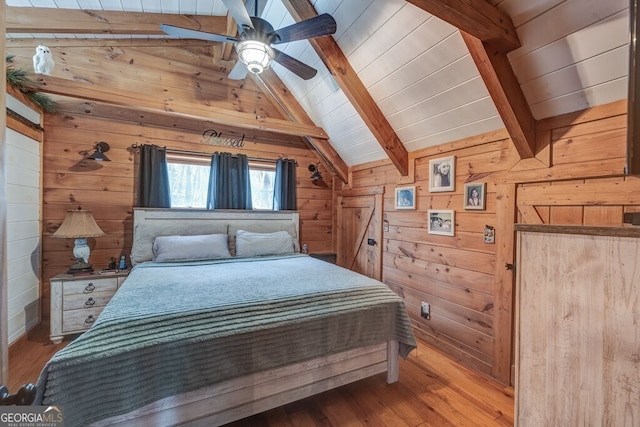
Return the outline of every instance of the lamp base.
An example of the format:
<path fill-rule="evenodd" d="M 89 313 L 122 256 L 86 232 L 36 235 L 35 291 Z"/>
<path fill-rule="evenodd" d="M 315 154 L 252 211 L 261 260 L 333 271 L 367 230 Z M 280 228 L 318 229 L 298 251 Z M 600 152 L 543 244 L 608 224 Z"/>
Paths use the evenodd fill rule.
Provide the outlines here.
<path fill-rule="evenodd" d="M 68 272 L 67 270 L 67 274 L 79 275 L 92 273 L 94 271 L 91 264 L 87 263 L 86 263 L 82 260 L 84 259 L 78 258 L 75 263 L 71 266 L 70 266 Z"/>

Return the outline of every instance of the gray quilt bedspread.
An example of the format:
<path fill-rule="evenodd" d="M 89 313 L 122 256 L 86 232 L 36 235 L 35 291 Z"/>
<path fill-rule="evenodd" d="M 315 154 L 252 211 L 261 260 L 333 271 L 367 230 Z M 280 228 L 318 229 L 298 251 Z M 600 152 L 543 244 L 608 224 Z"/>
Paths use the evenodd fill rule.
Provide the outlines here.
<path fill-rule="evenodd" d="M 182 264 L 168 263 L 144 263 L 136 266 L 98 318 L 93 327 L 56 354 L 43 369 L 37 384 L 38 395 L 35 404 L 63 406 L 66 426 L 83 425 L 96 420 L 126 412 L 164 397 L 189 391 L 233 377 L 392 339 L 400 341 L 400 356 L 406 357 L 416 344 L 403 301 L 382 283 L 350 271 L 304 255 L 256 259 L 240 259 Z"/>

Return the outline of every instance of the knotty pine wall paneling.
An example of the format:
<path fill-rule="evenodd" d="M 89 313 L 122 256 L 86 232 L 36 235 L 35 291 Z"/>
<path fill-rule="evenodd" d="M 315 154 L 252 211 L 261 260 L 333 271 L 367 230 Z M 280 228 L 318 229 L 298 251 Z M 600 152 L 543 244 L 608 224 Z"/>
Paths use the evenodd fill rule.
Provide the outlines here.
<path fill-rule="evenodd" d="M 250 78 L 242 81 L 226 79 L 231 63 L 218 61 L 212 43 L 189 40 L 183 45 L 152 46 L 146 41 L 137 46 L 133 40 L 128 46 L 123 42 L 102 42 L 96 46 L 87 45 L 86 41 L 47 40 L 47 45 L 50 49 L 56 63 L 52 76 L 139 94 L 141 99 L 150 100 L 156 99 L 169 104 L 173 102 L 187 102 L 194 106 L 203 105 L 223 108 L 245 113 L 252 113 L 260 117 L 283 118 L 278 110 L 263 95 Z M 35 47 L 24 44 L 29 42 L 8 41 L 7 54 L 15 55 L 14 61 L 16 67 L 33 70 L 32 59 Z"/>
<path fill-rule="evenodd" d="M 111 257 L 119 257 L 121 253 L 129 254 L 132 242 L 132 210 L 136 200 L 136 170 L 137 154 L 131 145 L 154 144 L 175 149 L 209 153 L 222 150 L 221 148 L 201 143 L 201 132 L 148 126 L 135 122 L 105 120 L 91 116 L 65 114 L 46 114 L 45 119 L 43 206 L 43 279 L 46 283 L 43 295 L 43 312 L 46 319 L 49 312 L 48 278 L 64 271 L 71 263 L 73 240 L 49 238 L 64 218 L 67 209 L 83 208 L 92 210 L 96 222 L 105 231 L 106 236 L 88 239 L 92 250 L 90 262 L 97 268 L 105 268 Z M 301 221 L 301 242 L 307 242 L 310 252 L 329 252 L 333 251 L 332 230 L 333 192 L 331 186 L 321 187 L 314 185 L 309 177 L 308 165 L 318 163 L 315 155 L 304 146 L 266 144 L 245 139 L 245 147 L 240 150 L 223 149 L 233 153 L 243 153 L 253 157 L 272 159 L 283 157 L 297 159 L 298 205 Z M 109 162 L 95 162 L 84 158 L 91 153 L 97 140 L 110 143 Z"/>
<path fill-rule="evenodd" d="M 108 235 L 89 240 L 92 248 L 91 261 L 97 269 L 106 266 L 110 258 L 130 251 L 132 235 L 132 211 L 136 198 L 135 190 L 136 154 L 130 147 L 134 144 L 155 144 L 177 149 L 211 153 L 219 148 L 200 144 L 201 133 L 207 129 L 214 129 L 231 138 L 246 134 L 244 153 L 252 157 L 270 158 L 287 157 L 298 160 L 298 204 L 301 222 L 301 240 L 307 242 L 310 252 L 333 252 L 333 219 L 332 178 L 326 175 L 327 187 L 313 186 L 306 166 L 318 163 L 318 158 L 311 152 L 300 138 L 220 126 L 207 121 L 178 117 L 147 116 L 142 112 L 136 114 L 101 103 L 53 96 L 57 103 L 57 113 L 45 115 L 43 154 L 43 318 L 48 319 L 49 305 L 48 278 L 64 271 L 71 263 L 73 240 L 49 238 L 61 222 L 67 210 L 81 207 L 92 210 L 97 223 Z M 103 40 L 47 39 L 56 64 L 51 76 L 110 88 L 139 95 L 140 100 L 170 107 L 174 103 L 219 107 L 260 117 L 283 119 L 283 115 L 262 93 L 252 80 L 238 81 L 225 78 L 233 64 L 220 59 L 220 45 L 196 40 Z M 14 55 L 15 66 L 32 71 L 32 57 L 38 41 L 9 39 L 7 43 L 7 55 Z M 108 156 L 112 161 L 100 163 L 84 160 L 99 140 L 111 144 Z"/>
<path fill-rule="evenodd" d="M 596 108 L 540 121 L 537 132 L 541 148 L 537 158 L 520 160 L 506 132 L 498 131 L 410 153 L 410 160 L 415 163 L 416 211 L 394 210 L 395 186 L 406 185 L 406 178 L 401 178 L 390 162 L 378 162 L 352 167 L 352 189 L 385 186 L 384 218 L 388 224 L 388 231 L 384 232 L 383 281 L 404 298 L 416 333 L 466 365 L 493 376 L 506 383 L 510 382 L 512 358 L 513 271 L 505 268 L 515 260 L 513 223 L 625 226 L 623 213 L 640 211 L 640 182 L 637 177 L 623 177 L 626 141 L 626 100 Z M 431 159 L 456 155 L 456 179 L 454 192 L 429 193 L 428 163 Z M 455 209 L 455 237 L 428 234 L 427 209 Z M 486 182 L 486 209 L 482 211 L 463 210 L 463 190 L 465 182 Z M 487 244 L 482 241 L 485 224 L 496 229 L 496 244 Z M 431 303 L 431 320 L 420 317 L 420 301 Z"/>

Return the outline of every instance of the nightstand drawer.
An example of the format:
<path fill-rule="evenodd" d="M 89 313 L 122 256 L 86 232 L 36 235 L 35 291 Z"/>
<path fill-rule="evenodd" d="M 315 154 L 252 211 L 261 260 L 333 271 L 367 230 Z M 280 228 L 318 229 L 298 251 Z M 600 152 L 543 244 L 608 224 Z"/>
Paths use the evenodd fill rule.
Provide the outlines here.
<path fill-rule="evenodd" d="M 65 335 L 83 333 L 93 325 L 99 315 L 128 275 L 128 271 L 119 271 L 106 274 L 98 272 L 88 275 L 76 276 L 68 274 L 60 274 L 50 279 L 51 292 L 50 313 L 50 338 L 54 344 L 60 343 Z"/>
<path fill-rule="evenodd" d="M 118 286 L 118 277 L 100 277 L 98 278 L 89 278 L 81 280 L 65 281 L 63 285 L 63 295 L 78 294 L 89 294 L 97 292 L 106 291 L 115 292 Z"/>
<path fill-rule="evenodd" d="M 64 311 L 62 314 L 62 332 L 79 331 L 89 329 L 93 324 L 104 307 L 98 307 L 96 308 L 73 310 Z"/>
<path fill-rule="evenodd" d="M 93 292 L 89 294 L 74 294 L 65 296 L 63 300 L 63 311 L 90 308 L 101 307 L 105 306 L 109 302 L 113 295 L 113 291 L 102 291 L 100 292 Z"/>

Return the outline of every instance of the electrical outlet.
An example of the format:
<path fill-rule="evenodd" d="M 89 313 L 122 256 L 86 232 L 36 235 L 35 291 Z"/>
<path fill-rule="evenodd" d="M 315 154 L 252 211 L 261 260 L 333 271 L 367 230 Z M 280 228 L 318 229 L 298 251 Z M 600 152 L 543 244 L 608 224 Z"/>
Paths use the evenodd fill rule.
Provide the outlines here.
<path fill-rule="evenodd" d="M 426 319 L 429 320 L 430 318 L 430 304 L 426 302 L 421 302 L 421 316 Z"/>

